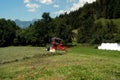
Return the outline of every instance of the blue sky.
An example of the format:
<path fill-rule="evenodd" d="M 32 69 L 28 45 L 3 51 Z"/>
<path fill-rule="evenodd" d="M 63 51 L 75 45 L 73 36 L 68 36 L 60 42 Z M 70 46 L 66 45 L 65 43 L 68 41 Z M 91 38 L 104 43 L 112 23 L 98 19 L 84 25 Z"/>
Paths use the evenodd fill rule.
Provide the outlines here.
<path fill-rule="evenodd" d="M 26 21 L 34 19 L 41 19 L 41 14 L 42 16 L 43 12 L 49 12 L 51 17 L 53 17 L 53 18 L 59 15 L 59 14 L 63 14 L 65 12 L 69 13 L 71 11 L 77 10 L 78 8 L 83 6 L 86 2 L 91 3 L 94 1 L 97 1 L 95 0 L 0 0 L 0 18 L 12 19 L 13 20 L 18 19 Z"/>

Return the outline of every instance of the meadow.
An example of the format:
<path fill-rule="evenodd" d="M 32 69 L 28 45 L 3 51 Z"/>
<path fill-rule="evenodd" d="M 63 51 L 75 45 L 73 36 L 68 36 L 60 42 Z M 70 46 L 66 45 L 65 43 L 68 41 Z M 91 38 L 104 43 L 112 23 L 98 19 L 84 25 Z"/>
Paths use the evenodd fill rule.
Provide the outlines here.
<path fill-rule="evenodd" d="M 31 46 L 26 47 L 22 46 L 20 47 L 16 47 L 10 46 L 12 47 L 6 47 L 0 48 L 0 63 L 3 64 L 1 63 L 5 63 L 9 62 L 7 63 L 17 61 L 25 59 L 30 58 L 37 54 L 44 53 L 45 49 L 44 51 L 44 48 L 36 47 L 29 47 Z"/>
<path fill-rule="evenodd" d="M 20 46 L 22 47 L 10 47 L 0 48 L 0 61 L 2 62 L 9 61 L 9 63 L 1 63 L 0 66 L 0 80 L 120 80 L 120 52 L 118 51 L 113 51 L 99 50 L 95 48 L 92 46 L 77 46 L 69 48 L 67 52 L 60 55 L 57 53 L 53 54 L 47 53 L 46 52 L 43 47 L 31 47 L 25 46 L 27 47 Z M 41 54 L 51 54 L 48 56 L 41 56 Z"/>

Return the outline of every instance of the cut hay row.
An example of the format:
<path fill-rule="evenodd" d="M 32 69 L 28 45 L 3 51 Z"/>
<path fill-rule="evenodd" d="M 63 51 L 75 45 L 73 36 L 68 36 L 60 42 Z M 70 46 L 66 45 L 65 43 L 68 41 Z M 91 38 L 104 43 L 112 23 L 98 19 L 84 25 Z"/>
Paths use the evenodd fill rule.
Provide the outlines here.
<path fill-rule="evenodd" d="M 47 52 L 42 54 L 38 54 L 27 56 L 24 57 L 11 60 L 4 60 L 0 62 L 0 64 L 4 64 L 16 62 L 28 59 L 40 57 L 38 58 L 50 57 L 51 56 L 62 55 L 66 53 L 63 51 L 56 51 L 55 53 Z"/>

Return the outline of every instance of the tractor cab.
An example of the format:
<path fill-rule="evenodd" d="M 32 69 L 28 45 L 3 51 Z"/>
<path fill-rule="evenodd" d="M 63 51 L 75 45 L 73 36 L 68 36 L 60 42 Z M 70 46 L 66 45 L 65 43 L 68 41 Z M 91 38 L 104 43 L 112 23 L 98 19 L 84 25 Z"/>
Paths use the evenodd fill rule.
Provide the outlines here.
<path fill-rule="evenodd" d="M 67 47 L 63 46 L 63 39 L 55 37 L 54 37 L 51 39 L 50 46 L 47 47 L 47 51 L 54 52 L 57 50 L 62 50 L 62 51 L 66 50 Z"/>

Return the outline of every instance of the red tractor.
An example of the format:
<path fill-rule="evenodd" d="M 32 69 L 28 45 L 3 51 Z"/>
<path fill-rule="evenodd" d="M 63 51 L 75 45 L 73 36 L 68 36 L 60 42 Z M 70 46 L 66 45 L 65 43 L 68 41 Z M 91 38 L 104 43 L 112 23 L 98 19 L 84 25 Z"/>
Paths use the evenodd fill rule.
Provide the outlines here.
<path fill-rule="evenodd" d="M 63 46 L 63 40 L 59 38 L 55 37 L 54 36 L 51 40 L 51 45 L 47 46 L 46 50 L 51 52 L 55 52 L 57 50 L 62 51 L 66 51 L 67 47 L 65 46 Z"/>

